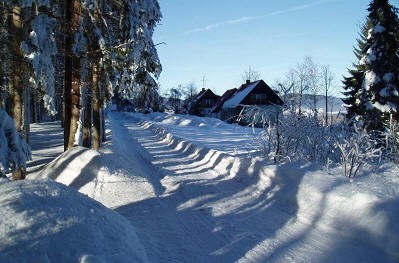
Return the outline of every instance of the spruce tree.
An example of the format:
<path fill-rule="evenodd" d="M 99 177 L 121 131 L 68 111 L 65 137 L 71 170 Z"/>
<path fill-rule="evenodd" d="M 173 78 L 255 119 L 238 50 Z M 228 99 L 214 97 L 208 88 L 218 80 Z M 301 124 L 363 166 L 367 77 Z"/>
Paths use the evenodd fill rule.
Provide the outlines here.
<path fill-rule="evenodd" d="M 360 99 L 358 96 L 360 93 L 364 72 L 357 68 L 355 69 L 349 70 L 350 77 L 344 77 L 343 83 L 344 85 L 344 90 L 346 90 L 342 93 L 346 96 L 342 99 L 345 104 L 345 108 L 347 109 L 347 118 L 350 119 L 356 116 L 361 115 L 364 110 L 361 106 Z"/>
<path fill-rule="evenodd" d="M 391 114 L 396 120 L 398 118 L 399 104 L 399 58 L 397 54 L 399 46 L 396 36 L 399 28 L 399 23 L 395 10 L 388 0 L 373 0 L 370 4 L 368 9 L 369 13 L 368 18 L 370 25 L 366 41 L 361 51 L 363 55 L 360 61 L 360 67 L 364 68 L 364 72 L 361 89 L 357 96 L 360 95 L 365 112 L 363 116 L 370 130 L 382 130 L 384 126 L 384 122 L 389 120 Z"/>
<path fill-rule="evenodd" d="M 360 35 L 357 41 L 357 47 L 354 48 L 354 53 L 357 59 L 357 62 L 353 64 L 354 69 L 349 69 L 349 77 L 344 77 L 343 84 L 343 89 L 346 90 L 342 93 L 345 97 L 343 101 L 347 110 L 347 118 L 350 119 L 356 116 L 363 115 L 361 114 L 365 112 L 361 102 L 362 98 L 360 98 L 363 79 L 363 77 L 365 70 L 365 66 L 359 63 L 363 56 L 362 52 L 366 43 L 367 39 L 367 35 L 371 25 L 367 19 L 363 26 L 362 26 Z"/>

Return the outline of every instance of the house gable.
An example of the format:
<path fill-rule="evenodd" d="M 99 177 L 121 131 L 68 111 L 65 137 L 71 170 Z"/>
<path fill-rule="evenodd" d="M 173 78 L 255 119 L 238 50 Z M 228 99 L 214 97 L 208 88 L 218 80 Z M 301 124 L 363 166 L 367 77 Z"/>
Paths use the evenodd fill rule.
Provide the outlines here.
<path fill-rule="evenodd" d="M 259 80 L 251 83 L 247 83 L 241 86 L 237 91 L 230 99 L 226 100 L 222 107 L 222 108 L 226 109 L 230 108 L 235 108 L 241 105 L 283 105 L 283 101 L 279 97 L 263 80 Z"/>
<path fill-rule="evenodd" d="M 213 107 L 219 98 L 219 96 L 215 94 L 209 89 L 208 89 L 200 92 L 196 98 L 195 103 L 203 107 Z"/>
<path fill-rule="evenodd" d="M 209 89 L 205 90 L 204 88 L 193 100 L 188 109 L 190 114 L 201 116 L 208 114 L 214 105 L 215 105 L 219 98 L 219 96 L 215 94 Z"/>
<path fill-rule="evenodd" d="M 283 105 L 283 101 L 280 98 L 264 81 L 260 81 L 252 91 L 242 100 L 241 104 L 246 105 Z"/>

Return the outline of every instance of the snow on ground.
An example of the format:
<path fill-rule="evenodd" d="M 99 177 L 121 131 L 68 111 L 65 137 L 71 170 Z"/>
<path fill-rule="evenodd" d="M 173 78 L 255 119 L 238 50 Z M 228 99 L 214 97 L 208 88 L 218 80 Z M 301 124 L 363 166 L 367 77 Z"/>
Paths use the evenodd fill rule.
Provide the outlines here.
<path fill-rule="evenodd" d="M 260 133 L 261 129 L 252 129 L 254 128 L 240 126 L 236 124 L 229 124 L 218 119 L 213 118 L 182 115 L 170 115 L 159 113 L 144 114 L 126 113 L 131 118 L 137 118 L 145 122 L 146 125 L 151 125 L 157 128 L 161 127 L 166 129 L 174 136 L 179 138 L 207 148 L 227 153 L 234 156 L 247 157 L 256 156 L 260 155 L 261 147 L 254 143 L 256 136 Z"/>
<path fill-rule="evenodd" d="M 108 141 L 100 153 L 82 148 L 76 148 L 65 153 L 42 169 L 33 171 L 29 178 L 49 177 L 70 186 L 95 199 L 126 217 L 133 226 L 150 262 L 363 262 L 398 262 L 399 258 L 399 194 L 399 168 L 387 165 L 378 171 L 370 171 L 352 182 L 342 176 L 338 167 L 325 172 L 318 165 L 303 163 L 273 165 L 256 156 L 259 152 L 253 145 L 251 129 L 223 123 L 214 119 L 177 115 L 119 113 L 110 112 L 107 123 Z M 48 130 L 41 130 L 44 137 Z M 248 150 L 252 151 L 250 155 L 244 153 Z M 33 145 L 33 154 L 37 148 Z"/>
<path fill-rule="evenodd" d="M 134 229 L 128 221 L 117 213 L 108 209 L 99 203 L 61 184 L 48 180 L 27 181 L 4 182 L 0 183 L 0 209 L 2 213 L 0 220 L 0 262 L 57 262 L 61 263 L 78 262 L 84 263 L 93 262 L 146 262 L 147 258 L 145 252 L 138 239 Z"/>
<path fill-rule="evenodd" d="M 34 151 L 32 153 L 32 161 L 28 163 L 28 172 L 38 171 L 46 164 L 53 160 L 60 155 L 63 151 L 64 144 L 63 143 L 63 130 L 59 121 L 54 122 L 46 122 L 38 124 L 30 124 L 31 133 L 30 140 L 30 145 L 34 147 Z"/>

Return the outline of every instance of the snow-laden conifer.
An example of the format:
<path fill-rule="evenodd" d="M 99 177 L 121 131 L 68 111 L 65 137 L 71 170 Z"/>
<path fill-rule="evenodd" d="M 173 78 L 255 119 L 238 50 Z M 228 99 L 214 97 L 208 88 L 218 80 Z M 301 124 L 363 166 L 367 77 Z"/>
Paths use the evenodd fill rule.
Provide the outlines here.
<path fill-rule="evenodd" d="M 370 23 L 366 41 L 361 51 L 362 57 L 359 64 L 364 68 L 364 72 L 361 85 L 360 97 L 362 98 L 361 103 L 365 110 L 364 118 L 370 129 L 382 130 L 383 126 L 383 122 L 389 120 L 391 114 L 397 118 L 399 110 L 399 58 L 397 53 L 399 48 L 399 44 L 396 35 L 399 29 L 399 21 L 393 7 L 388 0 L 373 0 L 370 4 L 368 9 L 369 13 L 368 19 Z"/>
<path fill-rule="evenodd" d="M 55 20 L 46 14 L 39 14 L 32 19 L 31 26 L 32 30 L 30 31 L 29 36 L 22 44 L 22 48 L 24 51 L 26 57 L 31 64 L 33 68 L 34 75 L 31 79 L 33 86 L 36 90 L 40 89 L 44 93 L 43 98 L 44 106 L 51 115 L 56 115 L 56 109 L 54 100 L 55 92 L 55 83 L 53 59 L 57 52 L 57 49 L 53 32 L 55 25 Z"/>
<path fill-rule="evenodd" d="M 365 70 L 365 66 L 360 62 L 363 57 L 362 51 L 366 43 L 367 39 L 368 32 L 370 28 L 370 24 L 367 20 L 362 27 L 360 35 L 357 41 L 357 47 L 353 50 L 357 60 L 353 65 L 353 69 L 348 70 L 349 75 L 344 78 L 343 83 L 343 87 L 344 91 L 343 94 L 345 97 L 343 101 L 347 110 L 347 119 L 350 119 L 356 116 L 360 115 L 364 113 L 363 100 L 363 95 L 361 91 L 362 87 L 363 78 Z"/>
<path fill-rule="evenodd" d="M 17 169 L 26 167 L 26 161 L 30 159 L 31 155 L 29 147 L 16 130 L 14 122 L 12 118 L 8 116 L 6 112 L 0 108 L 0 175 Z"/>

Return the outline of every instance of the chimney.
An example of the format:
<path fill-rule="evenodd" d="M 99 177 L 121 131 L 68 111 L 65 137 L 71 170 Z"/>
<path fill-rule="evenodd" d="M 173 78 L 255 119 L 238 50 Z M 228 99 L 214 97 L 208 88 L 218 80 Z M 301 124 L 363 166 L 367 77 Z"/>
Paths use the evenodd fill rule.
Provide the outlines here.
<path fill-rule="evenodd" d="M 251 82 L 248 78 L 246 81 L 246 84 L 250 84 Z"/>
<path fill-rule="evenodd" d="M 205 88 L 202 88 L 202 92 L 206 91 L 205 90 Z"/>

